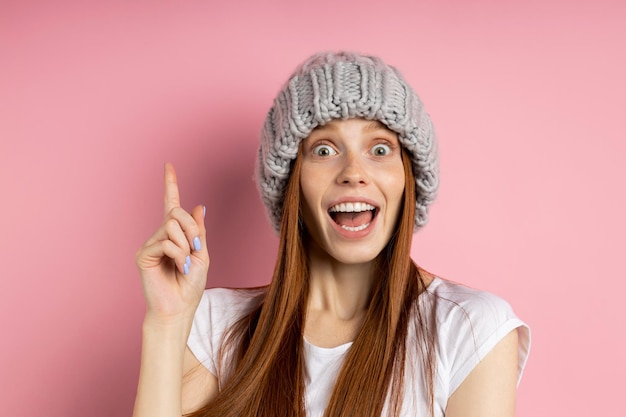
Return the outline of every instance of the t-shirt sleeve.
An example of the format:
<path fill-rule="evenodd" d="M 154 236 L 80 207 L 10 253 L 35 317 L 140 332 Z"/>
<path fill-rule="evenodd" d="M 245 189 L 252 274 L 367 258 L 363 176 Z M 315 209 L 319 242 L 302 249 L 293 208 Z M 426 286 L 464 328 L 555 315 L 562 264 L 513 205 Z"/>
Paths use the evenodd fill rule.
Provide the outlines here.
<path fill-rule="evenodd" d="M 228 331 L 236 322 L 248 313 L 257 304 L 258 296 L 263 294 L 263 289 L 241 289 L 214 288 L 205 290 L 195 313 L 187 345 L 198 361 L 221 381 L 228 377 L 228 370 L 223 367 L 229 362 L 229 352 L 225 352 L 224 356 L 220 357 L 220 351 Z"/>
<path fill-rule="evenodd" d="M 199 362 L 209 370 L 212 374 L 217 376 L 217 358 L 214 346 L 213 329 L 211 317 L 211 290 L 205 290 L 202 297 L 195 314 L 187 344 L 189 348 Z"/>
<path fill-rule="evenodd" d="M 518 385 L 528 356 L 530 345 L 530 329 L 524 322 L 517 317 L 509 304 L 500 297 L 487 292 L 469 289 L 465 289 L 456 293 L 453 298 L 440 301 L 447 304 L 447 308 L 442 309 L 443 317 L 438 313 L 439 331 L 443 332 L 444 342 L 440 349 L 448 377 L 448 392 L 449 396 L 456 390 L 470 373 L 501 340 L 513 330 L 518 330 Z"/>

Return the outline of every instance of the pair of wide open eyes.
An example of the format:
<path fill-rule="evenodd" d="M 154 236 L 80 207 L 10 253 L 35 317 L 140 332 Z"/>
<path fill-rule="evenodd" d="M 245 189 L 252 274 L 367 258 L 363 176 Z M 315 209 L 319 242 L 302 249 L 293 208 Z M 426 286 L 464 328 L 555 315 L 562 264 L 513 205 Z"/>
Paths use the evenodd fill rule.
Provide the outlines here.
<path fill-rule="evenodd" d="M 321 157 L 327 157 L 336 155 L 337 151 L 331 146 L 327 144 L 323 144 L 316 146 L 313 150 L 314 155 Z M 382 157 L 387 155 L 391 153 L 392 149 L 388 144 L 380 143 L 376 144 L 370 148 L 369 153 L 374 156 Z"/>

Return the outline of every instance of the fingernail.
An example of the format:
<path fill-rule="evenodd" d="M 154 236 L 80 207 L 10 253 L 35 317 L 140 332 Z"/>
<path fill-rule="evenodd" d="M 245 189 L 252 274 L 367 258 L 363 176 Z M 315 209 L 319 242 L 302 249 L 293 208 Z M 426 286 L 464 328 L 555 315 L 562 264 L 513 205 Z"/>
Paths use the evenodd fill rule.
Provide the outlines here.
<path fill-rule="evenodd" d="M 195 237 L 193 241 L 194 248 L 197 252 L 198 251 L 200 250 L 202 246 L 199 237 Z"/>
<path fill-rule="evenodd" d="M 203 218 L 207 217 L 206 216 L 206 206 L 203 205 Z"/>
<path fill-rule="evenodd" d="M 184 266 L 184 273 L 185 275 L 189 274 L 189 265 L 186 263 Z"/>
<path fill-rule="evenodd" d="M 191 259 L 189 255 L 187 257 L 186 255 L 186 260 L 185 265 L 191 265 Z"/>

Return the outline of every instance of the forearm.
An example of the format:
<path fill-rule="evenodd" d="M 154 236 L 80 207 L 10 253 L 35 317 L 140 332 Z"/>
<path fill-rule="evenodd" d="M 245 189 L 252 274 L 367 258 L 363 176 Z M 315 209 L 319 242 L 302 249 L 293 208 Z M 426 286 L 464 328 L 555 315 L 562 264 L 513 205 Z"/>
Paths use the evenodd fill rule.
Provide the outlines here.
<path fill-rule="evenodd" d="M 190 326 L 183 322 L 166 324 L 152 322 L 147 318 L 143 325 L 143 335 L 140 372 L 133 417 L 180 417 L 182 413 L 181 398 L 184 354 Z"/>

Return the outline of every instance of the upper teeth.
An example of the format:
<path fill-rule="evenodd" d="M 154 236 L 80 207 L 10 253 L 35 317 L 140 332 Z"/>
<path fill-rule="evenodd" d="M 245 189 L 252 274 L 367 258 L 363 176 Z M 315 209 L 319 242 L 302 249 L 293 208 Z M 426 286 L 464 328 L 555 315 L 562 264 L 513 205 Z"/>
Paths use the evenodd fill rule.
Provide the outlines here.
<path fill-rule="evenodd" d="M 355 203 L 349 202 L 351 203 L 342 203 L 332 206 L 329 210 L 329 212 L 359 212 L 371 210 L 375 210 L 375 207 L 370 204 L 362 202 L 353 202 Z"/>

